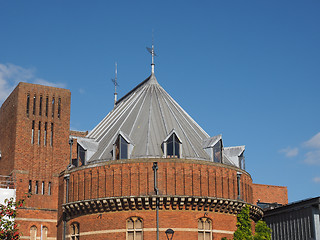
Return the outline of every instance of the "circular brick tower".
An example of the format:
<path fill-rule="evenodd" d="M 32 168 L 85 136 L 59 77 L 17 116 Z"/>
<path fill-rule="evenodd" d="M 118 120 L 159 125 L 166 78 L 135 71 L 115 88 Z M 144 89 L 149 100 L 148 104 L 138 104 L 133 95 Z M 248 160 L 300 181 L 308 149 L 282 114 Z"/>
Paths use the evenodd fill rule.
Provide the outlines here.
<path fill-rule="evenodd" d="M 154 239 L 167 239 L 165 231 L 171 228 L 174 232 L 173 239 L 201 239 L 205 240 L 231 238 L 236 228 L 236 214 L 246 205 L 250 206 L 251 220 L 256 221 L 262 217 L 262 210 L 253 204 L 251 175 L 245 171 L 244 146 L 224 147 L 221 135 L 210 137 L 171 97 L 158 83 L 154 73 L 117 102 L 113 110 L 85 137 L 76 139 L 78 157 L 60 176 L 58 234 L 58 239 L 125 239 L 131 240 Z"/>

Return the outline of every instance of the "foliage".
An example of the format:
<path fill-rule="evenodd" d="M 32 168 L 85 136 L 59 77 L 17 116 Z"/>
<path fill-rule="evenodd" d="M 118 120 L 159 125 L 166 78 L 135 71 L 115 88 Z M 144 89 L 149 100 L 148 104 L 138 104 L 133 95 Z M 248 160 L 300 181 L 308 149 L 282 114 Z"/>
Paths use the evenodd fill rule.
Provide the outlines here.
<path fill-rule="evenodd" d="M 254 240 L 271 240 L 271 230 L 264 221 L 260 220 L 256 223 L 255 229 L 255 233 Z"/>
<path fill-rule="evenodd" d="M 224 237 L 222 238 L 220 239 L 222 240 L 229 240 L 225 237 Z"/>
<path fill-rule="evenodd" d="M 5 200 L 4 204 L 0 204 L 0 239 L 5 239 L 16 240 L 20 239 L 20 235 L 18 231 L 17 224 L 15 224 L 14 220 L 17 214 L 16 209 L 16 208 L 21 207 L 22 207 L 25 201 L 24 199 L 15 202 L 13 198 L 8 199 Z"/>
<path fill-rule="evenodd" d="M 234 233 L 234 240 L 252 240 L 253 238 L 251 227 L 250 213 L 250 209 L 249 205 L 244 206 L 241 211 L 237 216 L 237 229 Z"/>
<path fill-rule="evenodd" d="M 260 220 L 256 223 L 255 228 L 255 235 L 253 236 L 251 228 L 250 212 L 250 208 L 249 205 L 246 205 L 237 216 L 237 229 L 234 233 L 234 240 L 271 240 L 271 230 L 264 221 Z M 227 238 L 223 238 L 222 240 L 227 240 Z"/>

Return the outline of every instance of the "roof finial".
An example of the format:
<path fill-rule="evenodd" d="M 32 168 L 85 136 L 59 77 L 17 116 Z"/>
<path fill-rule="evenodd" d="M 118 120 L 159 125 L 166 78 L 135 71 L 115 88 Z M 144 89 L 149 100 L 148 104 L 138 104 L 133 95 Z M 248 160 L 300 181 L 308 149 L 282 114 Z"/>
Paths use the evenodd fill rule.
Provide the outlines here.
<path fill-rule="evenodd" d="M 154 61 L 154 56 L 156 56 L 154 49 L 154 31 L 152 31 L 152 48 L 147 47 L 147 50 L 151 53 L 152 57 L 152 61 L 151 65 L 152 69 L 150 70 L 152 70 L 152 74 L 154 74 L 154 64 L 155 66 Z"/>
<path fill-rule="evenodd" d="M 117 86 L 119 86 L 117 82 L 117 62 L 115 62 L 115 77 L 116 78 L 112 79 L 112 83 L 113 82 L 115 87 L 114 98 L 114 106 L 116 105 L 117 99 Z"/>

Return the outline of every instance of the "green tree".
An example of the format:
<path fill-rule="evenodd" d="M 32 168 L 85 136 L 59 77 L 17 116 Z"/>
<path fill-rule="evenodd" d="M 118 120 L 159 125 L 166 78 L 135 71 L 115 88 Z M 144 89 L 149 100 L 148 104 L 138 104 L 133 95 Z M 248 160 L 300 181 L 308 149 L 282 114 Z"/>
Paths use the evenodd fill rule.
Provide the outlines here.
<path fill-rule="evenodd" d="M 241 211 L 237 216 L 237 229 L 234 233 L 234 240 L 252 240 L 253 238 L 251 227 L 250 210 L 250 209 L 249 205 L 244 206 Z"/>
<path fill-rule="evenodd" d="M 5 198 L 4 204 L 0 204 L 0 239 L 16 240 L 20 239 L 20 235 L 18 231 L 17 224 L 15 224 L 14 220 L 17 214 L 16 209 L 17 208 L 22 207 L 25 201 L 24 199 L 18 201 L 14 201 L 14 200 L 15 199 L 11 198 L 9 200 Z"/>
<path fill-rule="evenodd" d="M 271 240 L 271 230 L 264 221 L 260 220 L 256 223 L 255 229 L 255 233 L 254 240 Z"/>

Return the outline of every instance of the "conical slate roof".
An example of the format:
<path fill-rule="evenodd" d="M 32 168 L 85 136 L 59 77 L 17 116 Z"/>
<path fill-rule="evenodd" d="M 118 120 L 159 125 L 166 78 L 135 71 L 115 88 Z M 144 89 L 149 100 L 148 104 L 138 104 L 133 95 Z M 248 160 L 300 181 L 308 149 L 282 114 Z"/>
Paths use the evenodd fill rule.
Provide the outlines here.
<path fill-rule="evenodd" d="M 210 160 L 210 156 L 204 150 L 202 144 L 205 139 L 209 138 L 209 136 L 180 106 L 159 84 L 154 74 L 149 77 L 117 102 L 115 108 L 86 136 L 98 145 L 90 159 L 86 159 L 90 162 L 94 161 L 111 160 L 112 156 L 113 145 L 119 133 L 133 146 L 130 159 L 145 158 L 160 158 L 164 157 L 162 145 L 164 141 L 173 131 L 181 142 L 182 158 Z"/>

